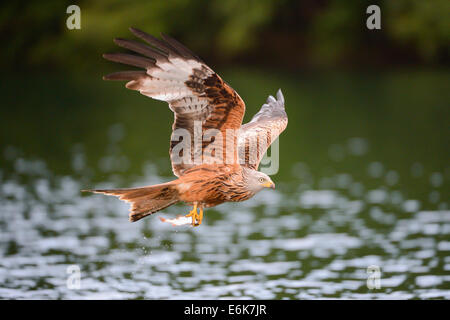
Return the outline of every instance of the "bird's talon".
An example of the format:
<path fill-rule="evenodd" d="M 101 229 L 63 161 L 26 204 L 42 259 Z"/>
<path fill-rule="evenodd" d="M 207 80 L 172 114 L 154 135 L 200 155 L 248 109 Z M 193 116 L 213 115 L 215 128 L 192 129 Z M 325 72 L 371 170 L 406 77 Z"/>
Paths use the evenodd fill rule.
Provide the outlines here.
<path fill-rule="evenodd" d="M 197 204 L 194 204 L 194 205 L 193 209 L 184 217 L 191 217 L 192 221 L 192 226 L 197 226 L 201 224 L 201 215 L 198 214 L 197 209 Z"/>

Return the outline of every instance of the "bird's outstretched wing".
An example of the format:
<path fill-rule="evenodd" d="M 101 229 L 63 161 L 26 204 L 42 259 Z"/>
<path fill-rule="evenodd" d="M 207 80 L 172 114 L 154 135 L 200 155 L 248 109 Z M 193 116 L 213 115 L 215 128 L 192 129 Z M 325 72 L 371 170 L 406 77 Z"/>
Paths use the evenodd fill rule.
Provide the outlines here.
<path fill-rule="evenodd" d="M 198 57 L 183 45 L 166 35 L 161 34 L 162 39 L 158 39 L 135 28 L 130 28 L 132 33 L 147 43 L 122 39 L 114 39 L 115 43 L 138 54 L 119 53 L 103 54 L 105 59 L 141 68 L 146 70 L 117 72 L 103 77 L 107 80 L 128 80 L 126 87 L 138 91 L 142 94 L 158 100 L 167 101 L 174 114 L 170 147 L 170 154 L 173 172 L 177 176 L 181 176 L 184 171 L 202 163 L 214 163 L 221 159 L 225 162 L 226 156 L 225 151 L 229 146 L 234 150 L 237 145 L 237 133 L 241 125 L 245 109 L 245 104 L 238 94 Z M 236 133 L 231 139 L 227 138 L 227 129 L 233 129 Z"/>
<path fill-rule="evenodd" d="M 278 90 L 276 100 L 273 96 L 269 96 L 266 103 L 261 108 L 259 112 L 255 114 L 251 121 L 243 125 L 242 125 L 239 136 L 238 147 L 240 161 L 242 165 L 257 170 L 262 158 L 269 147 L 276 138 L 283 132 L 287 125 L 288 120 L 284 105 L 284 98 L 281 90 Z"/>

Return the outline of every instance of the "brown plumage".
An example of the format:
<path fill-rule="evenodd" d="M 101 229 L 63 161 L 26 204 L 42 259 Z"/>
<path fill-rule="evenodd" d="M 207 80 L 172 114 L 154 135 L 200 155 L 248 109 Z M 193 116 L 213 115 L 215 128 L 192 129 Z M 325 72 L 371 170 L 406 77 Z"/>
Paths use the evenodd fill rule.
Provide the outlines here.
<path fill-rule="evenodd" d="M 287 116 L 284 110 L 284 99 L 280 90 L 277 94 L 277 99 L 271 96 L 249 123 L 241 126 L 245 110 L 245 104 L 238 94 L 197 56 L 179 42 L 165 35 L 158 39 L 135 28 L 130 28 L 131 32 L 147 43 L 115 38 L 116 44 L 137 54 L 120 53 L 104 54 L 105 59 L 145 69 L 141 71 L 123 71 L 104 76 L 106 80 L 128 80 L 126 87 L 152 98 L 168 102 L 170 109 L 175 113 L 169 152 L 173 171 L 178 179 L 163 184 L 139 188 L 104 190 L 85 190 L 92 192 L 116 196 L 120 199 L 131 203 L 130 221 L 135 221 L 180 201 L 195 206 L 188 216 L 192 217 L 192 224 L 197 225 L 201 223 L 204 207 L 211 207 L 229 201 L 243 201 L 250 198 L 264 187 L 274 187 L 272 180 L 262 172 L 257 171 L 260 161 L 269 146 L 287 126 Z"/>

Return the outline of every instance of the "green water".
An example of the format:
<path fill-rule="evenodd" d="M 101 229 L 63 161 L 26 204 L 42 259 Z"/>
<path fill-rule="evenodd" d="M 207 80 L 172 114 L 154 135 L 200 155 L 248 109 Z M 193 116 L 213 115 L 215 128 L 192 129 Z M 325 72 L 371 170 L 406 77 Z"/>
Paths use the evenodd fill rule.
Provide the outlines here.
<path fill-rule="evenodd" d="M 408 71 L 342 74 L 338 72 L 307 74 L 230 69 L 220 71 L 221 76 L 237 90 L 247 105 L 246 122 L 258 111 L 268 95 L 282 88 L 290 124 L 280 138 L 280 170 L 273 177 L 277 190 L 266 190 L 244 203 L 223 205 L 208 210 L 201 228 L 174 227 L 161 223 L 157 216 L 173 217 L 187 212 L 188 208 L 178 205 L 134 224 L 127 221 L 127 205 L 115 199 L 97 195 L 81 195 L 80 189 L 94 187 L 131 187 L 172 180 L 168 149 L 173 115 L 166 105 L 125 89 L 121 83 L 103 82 L 100 74 L 71 77 L 63 75 L 12 75 L 4 78 L 0 88 L 2 99 L 0 132 L 0 299 L 76 298 L 213 299 L 219 298 L 298 299 L 323 298 L 382 298 L 405 299 L 450 298 L 450 212 L 449 208 L 450 160 L 450 85 L 448 72 Z M 81 272 L 80 288 L 67 288 L 68 268 L 78 266 Z M 380 288 L 368 288 L 369 266 L 380 271 Z"/>

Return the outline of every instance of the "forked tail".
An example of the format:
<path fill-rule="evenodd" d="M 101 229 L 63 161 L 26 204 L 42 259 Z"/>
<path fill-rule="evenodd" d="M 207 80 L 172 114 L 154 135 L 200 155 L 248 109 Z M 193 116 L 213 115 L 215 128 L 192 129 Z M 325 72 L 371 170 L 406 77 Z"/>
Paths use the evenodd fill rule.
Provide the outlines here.
<path fill-rule="evenodd" d="M 81 190 L 87 192 L 99 193 L 109 195 L 118 196 L 120 200 L 132 203 L 129 214 L 129 220 L 133 222 L 137 221 L 147 216 L 170 206 L 179 201 L 178 194 L 174 184 L 171 182 L 145 187 L 124 189 L 94 190 Z"/>

